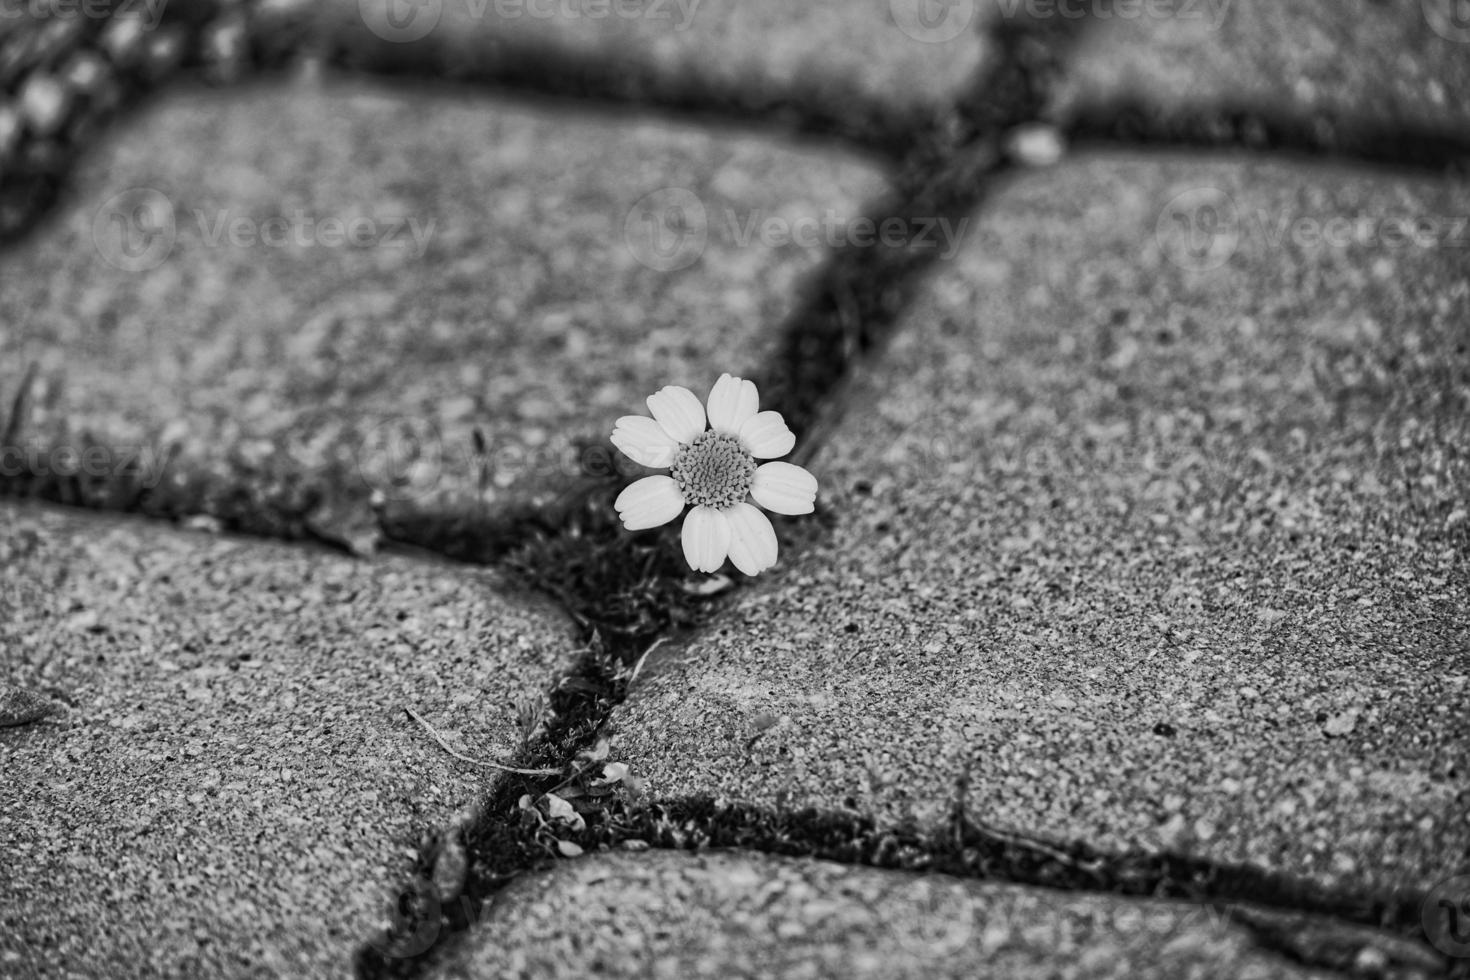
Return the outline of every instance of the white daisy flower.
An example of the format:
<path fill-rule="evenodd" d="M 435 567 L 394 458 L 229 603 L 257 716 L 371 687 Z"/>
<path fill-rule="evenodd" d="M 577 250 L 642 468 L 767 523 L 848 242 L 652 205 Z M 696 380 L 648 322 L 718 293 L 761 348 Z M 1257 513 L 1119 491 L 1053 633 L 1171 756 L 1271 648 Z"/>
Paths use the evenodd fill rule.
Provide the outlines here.
<path fill-rule="evenodd" d="M 611 441 L 633 461 L 653 469 L 670 469 L 671 475 L 650 476 L 628 486 L 614 503 L 626 529 L 636 531 L 662 526 L 678 518 L 686 506 L 692 507 L 682 526 L 683 553 L 692 569 L 708 573 L 716 572 L 728 557 L 739 570 L 753 577 L 777 563 L 778 542 L 771 521 L 751 501 L 774 513 L 792 516 L 813 513 L 818 484 L 814 476 L 802 467 L 783 462 L 757 464 L 757 460 L 773 460 L 791 453 L 796 439 L 777 411 L 758 412 L 758 391 L 753 383 L 724 373 L 712 388 L 705 407 L 687 387 L 667 386 L 646 400 L 653 417 L 627 416 L 618 420 Z"/>

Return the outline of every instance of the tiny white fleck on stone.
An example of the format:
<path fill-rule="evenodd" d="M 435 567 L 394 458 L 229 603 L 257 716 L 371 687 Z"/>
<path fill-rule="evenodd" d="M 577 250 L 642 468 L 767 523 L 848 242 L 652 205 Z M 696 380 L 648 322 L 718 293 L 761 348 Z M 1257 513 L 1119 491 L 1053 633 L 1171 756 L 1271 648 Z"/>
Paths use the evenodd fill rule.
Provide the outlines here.
<path fill-rule="evenodd" d="M 1008 154 L 1019 164 L 1030 167 L 1042 168 L 1056 165 L 1065 155 L 1066 147 L 1064 138 L 1054 126 L 1038 123 L 1017 126 L 1008 135 L 1006 143 Z"/>

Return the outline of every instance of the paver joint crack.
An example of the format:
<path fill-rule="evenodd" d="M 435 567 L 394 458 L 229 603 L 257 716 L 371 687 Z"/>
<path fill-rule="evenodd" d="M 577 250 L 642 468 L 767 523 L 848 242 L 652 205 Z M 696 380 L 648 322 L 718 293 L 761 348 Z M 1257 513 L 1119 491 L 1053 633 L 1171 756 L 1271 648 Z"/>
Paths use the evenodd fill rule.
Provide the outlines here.
<path fill-rule="evenodd" d="M 812 91 L 743 85 L 529 43 L 501 44 L 491 57 L 474 58 L 454 39 L 390 44 L 310 3 L 197 1 L 167 5 L 153 42 L 118 36 L 103 17 L 23 24 L 0 41 L 0 111 L 38 78 L 58 78 L 73 89 L 62 119 L 24 121 L 19 141 L 0 144 L 0 246 L 22 242 L 55 206 L 73 162 L 102 124 L 177 77 L 224 81 L 287 67 L 304 52 L 341 71 L 391 78 L 427 78 L 494 92 L 633 106 L 702 122 L 733 122 L 781 135 L 832 141 L 884 162 L 892 176 L 891 192 L 871 208 L 871 217 L 963 218 L 980 208 L 996 178 L 1014 168 L 1006 138 L 1017 126 L 1046 122 L 1077 143 L 1282 153 L 1442 171 L 1470 160 L 1470 142 L 1459 134 L 1347 121 L 1250 106 L 1200 106 L 1181 114 L 1128 102 L 1087 106 L 1068 119 L 1049 118 L 1051 93 L 1087 20 L 1005 21 L 990 27 L 996 55 L 948 107 L 898 106 Z M 637 840 L 664 847 L 724 846 L 1092 891 L 1163 896 L 1226 904 L 1247 899 L 1409 933 L 1417 896 L 1329 893 L 1268 873 L 1169 855 L 1118 855 L 1001 832 L 972 821 L 959 806 L 949 833 L 930 836 L 812 811 L 773 813 L 747 806 L 718 807 L 708 800 L 681 800 L 633 808 L 616 801 L 594 816 L 581 839 L 588 847 Z M 559 600 L 582 627 L 588 652 L 552 694 L 551 724 L 514 765 L 522 769 L 563 768 L 596 741 L 612 708 L 625 697 L 629 671 L 652 643 L 705 623 L 728 600 L 690 596 L 672 530 L 629 537 L 611 515 L 618 473 L 591 474 L 554 508 L 472 516 L 438 513 L 382 515 L 387 536 L 471 561 L 504 563 Z M 759 371 L 760 385 L 795 428 L 816 433 L 802 451 L 816 453 L 842 406 L 844 385 L 860 362 L 880 354 L 937 258 L 933 249 L 838 248 L 810 281 L 783 331 L 779 355 Z M 546 791 L 555 779 L 510 775 L 500 778 L 476 822 L 427 841 L 397 934 L 363 946 L 356 965 L 362 977 L 419 976 L 474 922 L 488 898 L 517 873 L 548 858 L 545 846 L 518 821 L 517 798 Z M 166 498 L 124 481 L 101 487 L 24 476 L 0 478 L 0 493 L 174 518 L 210 506 L 235 530 L 291 537 L 311 536 L 299 503 L 196 486 Z M 447 848 L 469 859 L 462 893 L 439 894 L 434 865 Z M 6 445 L 17 439 L 27 417 L 28 382 L 16 393 L 4 426 Z M 80 53 L 100 62 L 106 83 L 60 72 Z M 1290 939 L 1263 926 L 1255 931 L 1262 944 L 1300 958 Z M 806 541 L 821 535 L 828 514 L 794 533 Z M 402 943 L 432 936 L 407 956 Z M 1342 962 L 1318 958 L 1316 964 L 1342 970 Z"/>

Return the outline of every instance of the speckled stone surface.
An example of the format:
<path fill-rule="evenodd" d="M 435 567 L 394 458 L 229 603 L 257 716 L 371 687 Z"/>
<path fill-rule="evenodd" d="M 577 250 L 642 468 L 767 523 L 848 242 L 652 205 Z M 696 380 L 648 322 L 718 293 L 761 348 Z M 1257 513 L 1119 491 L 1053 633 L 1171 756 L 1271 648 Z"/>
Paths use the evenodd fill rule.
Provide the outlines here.
<path fill-rule="evenodd" d="M 1462 183 L 1273 163 L 1085 158 L 1018 179 L 970 223 L 967 249 L 939 269 L 887 359 L 868 371 L 814 468 L 836 531 L 745 593 L 707 635 L 659 649 L 615 721 L 615 748 L 657 799 L 702 792 L 765 805 L 806 804 L 932 824 L 966 772 L 975 816 L 1033 834 L 1241 861 L 1348 885 L 1424 887 L 1470 867 L 1470 574 L 1469 193 Z M 34 426 L 50 437 L 87 427 L 122 448 L 162 440 L 213 469 L 283 457 L 341 484 L 417 500 L 546 498 L 565 480 L 573 437 L 602 434 L 655 387 L 759 365 L 820 246 L 741 243 L 762 220 L 851 219 L 881 183 L 861 162 L 757 138 L 438 91 L 299 80 L 163 98 L 95 149 L 54 221 L 0 267 L 0 406 L 33 359 L 42 369 Z M 545 688 L 573 650 L 568 624 L 487 574 L 390 559 L 366 565 L 327 554 L 9 506 L 0 511 L 0 676 L 64 710 L 1 734 L 0 975 L 337 976 L 380 921 L 422 834 L 474 800 L 487 777 L 446 757 L 400 710 L 411 701 L 474 755 L 503 758 L 514 746 L 511 701 Z M 514 885 L 446 975 L 863 976 L 1297 976 L 1203 911 L 732 855 L 639 854 L 572 862 Z M 1058 109 L 1120 95 L 1177 105 L 1228 100 L 1463 125 L 1467 55 L 1448 0 L 1338 5 L 1202 0 L 1206 20 L 1112 17 L 1088 40 Z M 899 24 L 930 0 L 749 0 L 663 8 L 687 25 L 571 15 L 476 18 L 450 0 L 440 31 L 529 36 L 779 85 L 807 78 L 902 103 L 948 94 L 982 54 L 969 24 L 935 44 Z M 702 258 L 679 270 L 640 233 L 691 209 L 687 188 L 710 223 Z M 279 218 L 307 244 L 210 244 Z M 1049 5 L 961 0 L 928 8 L 964 19 Z M 319 223 L 360 219 L 389 240 L 351 248 Z M 162 256 L 151 253 L 164 210 L 173 222 Z"/>
<path fill-rule="evenodd" d="M 1166 849 L 1352 884 L 1427 886 L 1465 868 L 1470 839 L 1470 648 L 1466 486 L 1470 478 L 1470 274 L 1460 247 L 1276 245 L 1254 222 L 1360 213 L 1381 219 L 1466 212 L 1464 185 L 1294 166 L 1117 157 L 1077 160 L 1017 178 L 976 222 L 963 255 L 941 271 L 812 468 L 838 525 L 829 539 L 754 586 L 708 633 L 658 652 L 615 719 L 617 752 L 645 776 L 655 798 L 707 793 L 753 802 L 848 808 L 889 821 L 938 818 L 967 770 L 973 813 L 1001 826 L 1108 848 Z M 1186 248 L 1169 203 L 1204 188 L 1227 197 L 1241 217 L 1235 248 Z"/>
<path fill-rule="evenodd" d="M 430 974 L 436 978 L 521 978 L 583 975 L 663 978 L 789 977 L 920 978 L 1016 977 L 1021 978 L 1312 978 L 1329 976 L 1257 950 L 1246 933 L 1209 907 L 1112 899 L 751 854 L 648 852 L 600 855 L 558 865 L 555 870 L 528 875 L 501 894 L 473 938 Z"/>
<path fill-rule="evenodd" d="M 7 405 L 30 362 L 42 368 L 25 445 L 77 447 L 82 428 L 115 446 L 178 445 L 182 452 L 169 480 L 190 463 L 229 475 L 277 466 L 318 476 L 349 496 L 434 506 L 552 498 L 582 471 L 578 437 L 606 438 L 614 422 L 667 382 L 707 389 L 722 371 L 748 371 L 772 345 L 802 275 L 824 257 L 822 240 L 793 243 L 761 234 L 765 224 L 851 220 L 882 186 L 875 171 L 840 156 L 799 152 L 752 137 L 675 127 L 632 116 L 602 118 L 460 94 L 295 81 L 237 91 L 191 91 L 169 96 L 118 130 L 89 157 L 62 212 L 0 270 L 0 394 Z"/>
<path fill-rule="evenodd" d="M 329 0 L 384 38 L 423 36 L 431 42 L 444 39 L 473 43 L 477 37 L 535 41 L 651 65 L 671 73 L 691 70 L 706 78 L 773 92 L 792 85 L 814 85 L 889 105 L 946 104 L 984 54 L 979 28 L 993 15 L 984 3 L 961 0 L 932 11 L 919 0 L 637 0 L 439 0 L 418 5 L 410 19 L 399 16 L 397 26 L 383 17 L 384 0 Z"/>
<path fill-rule="evenodd" d="M 1324 114 L 1348 121 L 1428 125 L 1461 132 L 1470 120 L 1470 107 L 1460 95 L 1470 81 L 1470 23 L 1454 0 L 1309 2 L 1285 3 L 1269 0 L 1117 0 L 1117 14 L 1099 20 L 1072 62 L 1060 104 L 1095 103 L 1126 96 L 1149 104 L 1179 108 L 1220 103 Z M 1017 0 L 989 0 L 1003 9 L 1101 9 L 1100 0 Z"/>
<path fill-rule="evenodd" d="M 576 653 L 574 632 L 562 616 L 481 571 L 387 558 L 370 563 L 303 548 L 177 532 L 147 522 L 97 517 L 0 504 L 0 676 L 57 702 L 59 713 L 24 727 L 0 729 L 0 819 L 0 976 L 22 980 L 44 977 L 344 977 L 353 951 L 388 920 L 390 898 L 406 883 L 421 836 L 475 803 L 494 776 L 450 758 L 403 710 L 411 706 L 472 757 L 504 760 L 518 745 L 513 701 L 540 694 Z"/>

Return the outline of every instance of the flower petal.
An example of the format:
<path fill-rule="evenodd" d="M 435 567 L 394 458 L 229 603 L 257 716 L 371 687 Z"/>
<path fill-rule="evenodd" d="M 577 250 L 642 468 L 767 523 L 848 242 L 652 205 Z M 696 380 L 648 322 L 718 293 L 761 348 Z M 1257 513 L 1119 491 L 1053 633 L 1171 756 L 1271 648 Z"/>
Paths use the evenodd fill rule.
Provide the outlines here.
<path fill-rule="evenodd" d="M 727 374 L 722 375 L 712 388 L 708 400 L 708 416 L 711 427 L 718 433 L 737 437 L 742 426 L 757 414 L 758 408 L 758 392 L 753 382 Z"/>
<path fill-rule="evenodd" d="M 782 462 L 771 462 L 759 467 L 753 477 L 750 493 L 757 503 L 766 509 L 782 515 L 795 516 L 813 513 L 818 486 L 816 478 L 802 467 Z"/>
<path fill-rule="evenodd" d="M 679 386 L 667 386 L 646 399 L 650 411 L 667 434 L 681 444 L 688 444 L 705 431 L 706 421 L 704 407 L 696 396 L 689 389 Z"/>
<path fill-rule="evenodd" d="M 774 566 L 778 556 L 778 544 L 774 528 L 770 520 L 758 509 L 747 503 L 741 503 L 725 512 L 732 533 L 729 549 L 729 556 L 736 568 L 747 575 L 754 576 Z"/>
<path fill-rule="evenodd" d="M 679 516 L 685 506 L 685 502 L 672 477 L 659 475 L 643 478 L 630 485 L 616 499 L 615 506 L 624 525 L 630 531 L 644 530 L 665 525 Z"/>
<path fill-rule="evenodd" d="M 682 529 L 682 543 L 686 560 L 694 570 L 709 573 L 717 571 L 723 564 L 728 556 L 731 542 L 731 526 L 724 513 L 709 506 L 695 507 L 686 517 Z"/>
<path fill-rule="evenodd" d="M 670 468 L 679 445 L 655 419 L 639 416 L 626 416 L 618 420 L 611 438 L 612 443 L 627 456 L 639 465 L 656 469 Z"/>
<path fill-rule="evenodd" d="M 795 445 L 795 438 L 779 412 L 767 411 L 755 415 L 743 424 L 738 435 L 742 446 L 758 459 L 775 459 L 790 453 Z"/>

